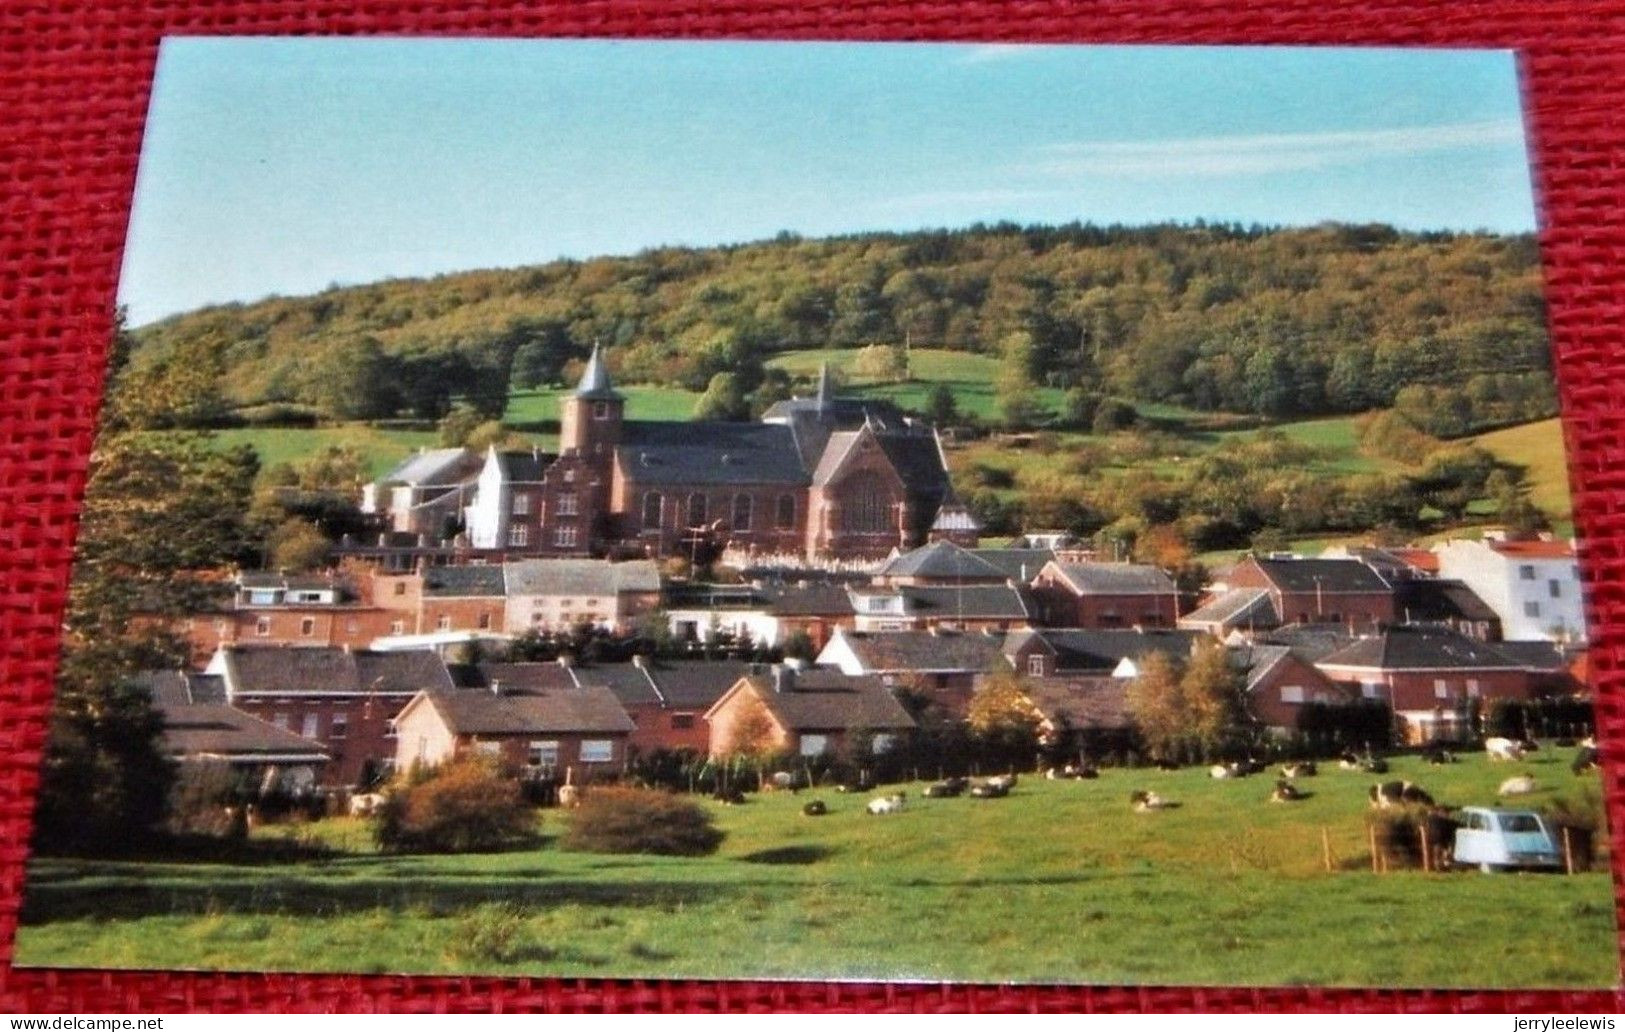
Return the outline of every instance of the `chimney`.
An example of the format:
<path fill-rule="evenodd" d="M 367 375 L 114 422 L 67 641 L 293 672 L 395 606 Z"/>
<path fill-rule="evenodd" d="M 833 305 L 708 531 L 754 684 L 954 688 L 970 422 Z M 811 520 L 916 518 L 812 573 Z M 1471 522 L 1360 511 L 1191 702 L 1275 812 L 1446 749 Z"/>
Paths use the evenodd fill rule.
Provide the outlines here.
<path fill-rule="evenodd" d="M 417 538 L 417 543 L 420 548 L 429 546 L 428 535 L 425 533 L 420 533 Z"/>
<path fill-rule="evenodd" d="M 791 668 L 784 664 L 776 664 L 772 667 L 773 685 L 774 691 L 781 694 L 793 690 L 795 682 L 795 671 Z"/>
<path fill-rule="evenodd" d="M 493 678 L 490 683 L 490 688 L 493 695 L 500 696 L 502 693 L 502 689 L 501 680 Z"/>
<path fill-rule="evenodd" d="M 345 642 L 342 646 L 343 652 L 346 654 L 352 654 L 353 648 L 351 642 Z"/>
<path fill-rule="evenodd" d="M 377 542 L 377 546 L 381 548 L 387 546 L 388 542 L 388 537 L 387 533 L 380 533 Z"/>

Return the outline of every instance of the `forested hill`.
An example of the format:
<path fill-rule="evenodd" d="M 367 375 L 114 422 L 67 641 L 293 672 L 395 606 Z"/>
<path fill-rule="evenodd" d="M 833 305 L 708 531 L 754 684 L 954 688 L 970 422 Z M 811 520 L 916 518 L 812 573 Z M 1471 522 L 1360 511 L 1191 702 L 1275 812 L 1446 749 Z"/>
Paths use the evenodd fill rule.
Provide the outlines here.
<path fill-rule="evenodd" d="M 613 347 L 613 364 L 622 380 L 704 387 L 719 371 L 752 378 L 775 351 L 901 343 L 996 355 L 1036 382 L 1142 400 L 1277 416 L 1363 410 L 1390 405 L 1403 386 L 1434 384 L 1496 397 L 1544 382 L 1549 364 L 1536 245 L 1530 236 L 1399 232 L 1381 225 L 1270 229 L 1196 225 L 1128 228 L 979 226 L 970 229 L 806 240 L 791 236 L 728 247 L 657 249 L 642 254 L 330 289 L 315 296 L 213 307 L 139 329 L 132 372 L 182 368 L 215 376 L 226 408 L 276 402 L 310 405 L 338 418 L 441 414 L 452 395 L 474 395 L 496 412 L 507 390 L 555 381 L 598 340 Z"/>

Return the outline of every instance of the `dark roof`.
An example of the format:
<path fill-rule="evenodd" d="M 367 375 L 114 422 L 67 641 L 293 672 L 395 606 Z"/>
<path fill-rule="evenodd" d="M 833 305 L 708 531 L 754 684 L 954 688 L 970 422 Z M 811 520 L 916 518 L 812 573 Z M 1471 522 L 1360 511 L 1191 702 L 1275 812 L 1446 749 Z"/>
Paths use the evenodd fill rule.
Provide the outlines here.
<path fill-rule="evenodd" d="M 226 705 L 214 704 L 192 704 L 188 705 L 162 705 L 157 708 L 164 721 L 163 748 L 170 755 L 186 758 L 253 759 L 257 757 L 291 757 L 306 762 L 321 762 L 327 760 L 327 754 L 320 744 Z"/>
<path fill-rule="evenodd" d="M 423 450 L 410 456 L 374 483 L 380 484 L 399 483 L 411 484 L 450 485 L 465 481 L 477 475 L 481 460 L 477 453 L 464 448 Z"/>
<path fill-rule="evenodd" d="M 431 566 L 423 571 L 423 593 L 432 597 L 501 597 L 505 595 L 504 571 L 501 565 L 457 565 L 453 566 Z"/>
<path fill-rule="evenodd" d="M 1270 592 L 1263 588 L 1237 588 L 1228 591 L 1180 618 L 1180 623 L 1211 624 L 1227 627 L 1233 626 L 1274 627 L 1281 622 Z"/>
<path fill-rule="evenodd" d="M 495 735 L 516 735 L 544 733 L 624 733 L 632 731 L 635 726 L 613 694 L 603 687 L 584 686 L 562 690 L 499 694 L 488 689 L 449 690 L 426 693 L 423 698 L 433 705 L 452 734 Z"/>
<path fill-rule="evenodd" d="M 751 681 L 769 709 L 784 727 L 797 732 L 842 731 L 866 729 L 881 730 L 900 730 L 913 728 L 916 724 L 877 676 L 849 676 L 833 670 L 813 668 L 784 676 L 778 689 L 773 675 L 752 675 Z"/>
<path fill-rule="evenodd" d="M 1381 593 L 1391 591 L 1391 586 L 1374 569 L 1355 559 L 1335 559 L 1303 558 L 1281 559 L 1253 557 L 1253 561 L 1280 590 L 1295 592 L 1364 592 Z"/>
<path fill-rule="evenodd" d="M 1047 563 L 1055 559 L 1055 553 L 1049 549 L 1011 548 L 978 548 L 972 550 L 972 554 L 1001 571 L 1005 577 L 1023 583 L 1031 581 Z"/>
<path fill-rule="evenodd" d="M 907 631 L 857 632 L 848 630 L 840 632 L 865 669 L 874 672 L 930 671 L 935 672 L 984 672 L 995 668 L 1000 661 L 1002 639 L 982 634 L 941 631 Z"/>
<path fill-rule="evenodd" d="M 1319 665 L 1395 670 L 1416 669 L 1488 669 L 1517 667 L 1522 665 L 1496 647 L 1444 628 L 1432 627 L 1395 627 L 1373 636 L 1358 639 L 1348 646 L 1324 656 L 1318 661 Z"/>
<path fill-rule="evenodd" d="M 1002 584 L 969 584 L 952 586 L 904 586 L 892 590 L 903 597 L 908 615 L 948 618 L 1023 620 L 1030 618 L 1035 610 L 1025 589 Z"/>
<path fill-rule="evenodd" d="M 227 700 L 223 679 L 218 676 L 179 670 L 156 670 L 137 673 L 130 678 L 131 683 L 147 689 L 156 705 L 163 706 L 206 704 L 225 704 Z"/>
<path fill-rule="evenodd" d="M 1056 568 L 1061 575 L 1077 592 L 1087 594 L 1173 595 L 1178 592 L 1175 584 L 1163 571 L 1153 566 L 1128 563 L 1057 563 Z"/>
<path fill-rule="evenodd" d="M 911 429 L 904 431 L 889 431 L 877 433 L 876 439 L 897 471 L 910 494 L 938 500 L 948 491 L 950 482 L 941 449 L 934 434 L 928 430 Z"/>
<path fill-rule="evenodd" d="M 1462 620 L 1476 622 L 1499 622 L 1499 616 L 1464 582 L 1453 580 L 1411 579 L 1396 584 L 1395 610 L 1402 622 L 1411 623 Z"/>
<path fill-rule="evenodd" d="M 623 424 L 621 442 L 616 451 L 617 460 L 628 479 L 639 485 L 675 484 L 680 485 L 777 484 L 802 487 L 811 482 L 789 426 L 757 423 L 629 421 Z"/>
<path fill-rule="evenodd" d="M 1246 672 L 1245 688 L 1250 691 L 1254 690 L 1262 679 L 1276 664 L 1293 655 L 1291 648 L 1284 645 L 1262 644 L 1236 647 L 1229 652 L 1234 666 Z"/>
<path fill-rule="evenodd" d="M 1044 719 L 1058 728 L 1123 728 L 1131 724 L 1126 701 L 1128 681 L 1109 677 L 1028 677 L 1023 680 L 1025 695 Z"/>
<path fill-rule="evenodd" d="M 1056 669 L 1063 671 L 1111 671 L 1125 658 L 1137 658 L 1155 651 L 1183 661 L 1191 656 L 1195 643 L 1208 637 L 1204 632 L 1184 630 L 1083 629 L 1043 629 L 1033 632 L 1056 654 Z"/>
<path fill-rule="evenodd" d="M 497 461 L 504 480 L 508 482 L 540 483 L 545 472 L 556 456 L 533 451 L 499 451 L 497 455 Z"/>
<path fill-rule="evenodd" d="M 770 612 L 777 616 L 816 615 L 846 615 L 854 612 L 846 585 L 837 583 L 809 583 L 805 584 L 765 585 L 759 590 L 768 602 Z"/>
<path fill-rule="evenodd" d="M 375 651 L 274 646 L 239 646 L 226 648 L 227 683 L 233 693 L 277 694 L 376 693 L 411 695 L 423 690 L 450 689 L 453 683 L 442 658 L 430 650 Z"/>
<path fill-rule="evenodd" d="M 1571 658 L 1555 643 L 1547 641 L 1501 641 L 1493 644 L 1494 650 L 1508 657 L 1513 664 L 1527 669 L 1549 672 L 1559 672 L 1568 669 Z"/>
<path fill-rule="evenodd" d="M 511 595 L 587 595 L 607 596 L 625 592 L 651 593 L 660 591 L 659 569 L 652 560 L 632 560 L 618 563 L 599 559 L 534 559 L 506 563 L 503 567 L 506 592 Z"/>
<path fill-rule="evenodd" d="M 595 344 L 580 381 L 574 392 L 575 396 L 586 399 L 599 400 L 621 400 L 622 396 L 615 390 L 599 346 Z"/>
<path fill-rule="evenodd" d="M 764 421 L 785 422 L 801 419 L 817 420 L 828 424 L 831 429 L 848 430 L 862 426 L 866 421 L 887 428 L 903 426 L 906 418 L 894 402 L 884 399 L 829 397 L 822 405 L 817 397 L 797 397 L 773 403 L 761 416 Z"/>
<path fill-rule="evenodd" d="M 975 552 L 948 541 L 936 541 L 901 554 L 887 562 L 876 574 L 876 578 L 918 578 L 948 580 L 1006 580 L 1006 573 L 1002 568 Z"/>
<path fill-rule="evenodd" d="M 246 589 L 264 589 L 342 591 L 346 584 L 339 578 L 328 575 L 312 574 L 292 576 L 275 572 L 244 571 L 240 573 L 237 578 L 239 587 Z"/>
<path fill-rule="evenodd" d="M 1355 641 L 1355 637 L 1339 625 L 1321 624 L 1302 624 L 1285 626 L 1270 631 L 1258 638 L 1259 643 L 1285 645 L 1296 657 L 1311 663 L 1317 663 L 1324 657 L 1345 648 Z"/>
<path fill-rule="evenodd" d="M 490 690 L 493 683 L 499 684 L 504 694 L 518 694 L 530 691 L 553 691 L 571 689 L 577 686 L 569 671 L 558 662 L 522 662 L 518 663 L 484 663 L 477 665 L 464 665 L 450 668 L 457 688 L 479 688 Z"/>

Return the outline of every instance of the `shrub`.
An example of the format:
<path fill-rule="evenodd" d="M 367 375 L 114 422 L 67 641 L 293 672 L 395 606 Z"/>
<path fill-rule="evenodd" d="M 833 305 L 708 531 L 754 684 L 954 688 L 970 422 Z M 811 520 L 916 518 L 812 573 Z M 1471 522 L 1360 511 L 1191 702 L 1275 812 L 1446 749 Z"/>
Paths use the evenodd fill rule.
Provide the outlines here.
<path fill-rule="evenodd" d="M 479 757 L 465 755 L 389 792 L 379 811 L 374 832 L 381 850 L 396 852 L 433 852 L 452 853 L 488 851 L 523 841 L 534 833 L 539 819 L 525 803 L 519 783 L 500 776 L 493 764 Z"/>
<path fill-rule="evenodd" d="M 725 835 L 712 824 L 711 815 L 701 806 L 657 790 L 626 788 L 598 788 L 586 794 L 574 815 L 562 847 L 572 851 L 620 854 L 633 853 L 686 856 L 708 855 L 717 849 Z"/>

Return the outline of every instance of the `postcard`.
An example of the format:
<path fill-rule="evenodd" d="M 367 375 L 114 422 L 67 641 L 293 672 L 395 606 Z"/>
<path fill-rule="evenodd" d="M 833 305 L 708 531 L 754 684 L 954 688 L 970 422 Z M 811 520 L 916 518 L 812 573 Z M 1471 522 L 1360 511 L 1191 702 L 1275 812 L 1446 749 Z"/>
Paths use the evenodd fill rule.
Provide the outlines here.
<path fill-rule="evenodd" d="M 1587 659 L 1588 634 L 1514 52 L 1478 50 L 362 39 L 172 38 L 157 65 L 83 518 L 16 952 L 19 966 L 684 978 L 1500 988 L 1617 986 L 1618 933 Z"/>

